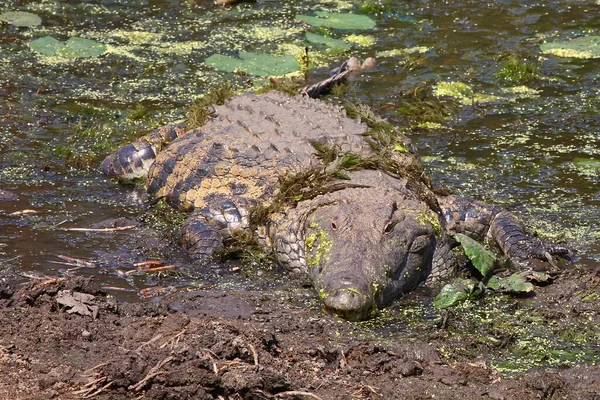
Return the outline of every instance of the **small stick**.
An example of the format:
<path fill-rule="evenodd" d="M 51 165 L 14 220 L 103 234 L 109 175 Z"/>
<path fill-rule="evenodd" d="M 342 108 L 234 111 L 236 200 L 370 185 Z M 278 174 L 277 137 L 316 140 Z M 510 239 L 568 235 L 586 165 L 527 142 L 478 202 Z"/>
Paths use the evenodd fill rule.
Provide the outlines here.
<path fill-rule="evenodd" d="M 169 339 L 158 348 L 162 348 L 161 349 L 165 347 L 171 343 L 175 341 L 177 341 L 178 342 L 180 337 L 187 331 L 185 329 L 175 335 Z"/>
<path fill-rule="evenodd" d="M 102 381 L 106 380 L 106 377 L 104 376 L 87 383 L 82 387 L 84 388 L 77 391 L 71 393 L 74 394 L 81 394 L 87 392 L 89 392 L 88 393 L 97 388 L 96 384 Z M 90 386 L 95 386 L 93 387 L 88 387 Z"/>
<path fill-rule="evenodd" d="M 138 391 L 142 389 L 148 381 L 157 376 L 164 373 L 164 371 L 160 371 L 158 370 L 171 361 L 174 357 L 170 356 L 160 362 L 150 370 L 146 377 L 134 385 L 129 386 L 128 389 L 131 390 Z"/>
<path fill-rule="evenodd" d="M 285 391 L 287 392 L 282 392 L 275 394 L 275 398 L 280 398 L 284 396 L 305 396 L 313 398 L 318 400 L 322 400 L 320 397 L 314 394 L 309 392 L 297 391 Z"/>
<path fill-rule="evenodd" d="M 181 266 L 179 265 L 169 265 L 165 266 L 161 266 L 152 268 L 141 268 L 137 270 L 133 270 L 136 271 L 147 273 L 156 272 L 174 269 L 181 268 Z M 131 271 L 127 271 L 128 275 Z"/>
<path fill-rule="evenodd" d="M 121 231 L 128 230 L 138 227 L 135 225 L 131 225 L 127 226 L 110 228 L 76 228 L 78 227 L 70 228 L 62 228 L 63 231 L 89 232 L 108 232 Z"/>
<path fill-rule="evenodd" d="M 95 396 L 99 394 L 110 386 L 114 383 L 114 380 L 111 380 L 105 385 L 99 389 L 95 392 L 90 394 L 84 395 L 83 398 L 89 398 Z"/>
<path fill-rule="evenodd" d="M 95 264 L 84 260 L 58 254 L 56 257 L 68 262 L 69 262 L 73 263 L 69 265 L 71 265 L 75 264 L 76 265 L 83 266 L 89 268 L 95 268 Z"/>
<path fill-rule="evenodd" d="M 158 334 L 148 341 L 141 344 L 139 346 L 135 351 L 135 352 L 139 352 L 140 350 L 146 346 L 151 344 L 161 339 L 163 336 L 162 334 Z"/>
<path fill-rule="evenodd" d="M 154 260 L 147 260 L 149 261 L 145 261 L 136 263 L 133 264 L 134 267 L 143 267 L 149 265 L 162 265 L 163 263 L 162 261 Z"/>
<path fill-rule="evenodd" d="M 24 210 L 20 210 L 9 214 L 9 216 L 20 216 L 22 215 L 35 214 L 39 212 L 36 210 L 30 209 L 26 209 Z"/>
<path fill-rule="evenodd" d="M 119 287 L 113 286 L 102 286 L 101 288 L 104 290 L 110 290 L 126 292 L 130 292 L 135 291 L 132 289 Z"/>
<path fill-rule="evenodd" d="M 257 367 L 259 366 L 258 355 L 256 351 L 254 346 L 250 343 L 247 344 L 252 352 L 255 366 Z"/>
<path fill-rule="evenodd" d="M 84 371 L 82 374 L 84 375 L 88 373 L 105 365 L 109 364 L 109 362 L 105 362 L 97 365 L 89 369 Z"/>

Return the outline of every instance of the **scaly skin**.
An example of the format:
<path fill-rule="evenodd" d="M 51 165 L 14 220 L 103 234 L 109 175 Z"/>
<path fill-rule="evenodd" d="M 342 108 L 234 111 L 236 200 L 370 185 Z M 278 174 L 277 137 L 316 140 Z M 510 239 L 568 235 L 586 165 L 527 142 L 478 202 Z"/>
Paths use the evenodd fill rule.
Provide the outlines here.
<path fill-rule="evenodd" d="M 290 271 L 309 275 L 327 310 L 352 320 L 367 318 L 375 309 L 386 305 L 428 279 L 446 275 L 456 266 L 448 234 L 465 233 L 479 240 L 492 239 L 510 257 L 519 262 L 532 258 L 545 258 L 564 253 L 564 248 L 547 247 L 525 235 L 518 220 L 502 209 L 469 199 L 449 196 L 436 198 L 425 180 L 419 182 L 385 171 L 372 169 L 347 172 L 350 179 L 331 183 L 330 189 L 273 212 L 254 233 L 261 242 L 272 250 L 281 264 Z M 177 208 L 192 212 L 181 231 L 182 245 L 194 257 L 201 258 L 209 256 L 229 239 L 235 230 L 249 229 L 248 216 L 250 206 L 270 204 L 278 193 L 281 177 L 322 165 L 311 142 L 316 142 L 367 158 L 375 155 L 363 135 L 368 129 L 365 124 L 347 117 L 340 108 L 320 101 L 298 96 L 291 98 L 275 91 L 263 95 L 243 94 L 222 106 L 215 106 L 214 116 L 203 126 L 185 133 L 179 127 L 163 128 L 122 149 L 102 163 L 102 171 L 110 175 L 143 175 L 148 167 L 148 192 Z M 420 159 L 407 138 L 400 136 L 400 141 L 407 152 L 394 152 L 390 155 L 401 170 L 421 170 Z M 157 154 L 155 162 L 151 163 L 152 154 Z M 159 148 L 172 140 L 160 153 Z"/>

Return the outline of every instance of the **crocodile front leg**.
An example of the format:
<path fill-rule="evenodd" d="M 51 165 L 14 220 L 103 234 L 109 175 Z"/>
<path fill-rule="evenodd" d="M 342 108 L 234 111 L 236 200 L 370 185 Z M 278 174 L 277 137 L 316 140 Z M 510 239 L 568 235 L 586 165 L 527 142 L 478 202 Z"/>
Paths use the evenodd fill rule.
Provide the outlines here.
<path fill-rule="evenodd" d="M 551 265 L 556 265 L 554 256 L 566 255 L 570 252 L 566 247 L 548 244 L 539 239 L 526 234 L 520 221 L 514 216 L 500 207 L 490 205 L 484 202 L 465 197 L 451 195 L 437 198 L 442 209 L 449 234 L 461 233 L 479 241 L 487 240 L 498 245 L 502 252 L 510 258 L 512 262 L 520 265 L 527 264 L 528 260 L 535 259 L 547 260 Z"/>
<path fill-rule="evenodd" d="M 194 211 L 186 220 L 181 229 L 181 243 L 184 249 L 194 258 L 203 258 L 210 257 L 218 249 L 223 248 L 226 241 L 232 237 L 232 232 L 236 230 L 248 228 L 247 214 L 243 208 L 239 208 L 230 200 L 220 201 L 215 207 L 206 207 Z"/>

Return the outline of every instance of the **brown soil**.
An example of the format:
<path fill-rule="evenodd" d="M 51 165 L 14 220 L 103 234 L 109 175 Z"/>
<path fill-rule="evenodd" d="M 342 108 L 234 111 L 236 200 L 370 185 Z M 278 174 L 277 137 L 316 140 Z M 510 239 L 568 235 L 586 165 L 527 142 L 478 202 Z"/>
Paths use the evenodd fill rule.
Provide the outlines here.
<path fill-rule="evenodd" d="M 158 301 L 133 304 L 121 304 L 101 291 L 90 278 L 61 278 L 53 280 L 32 282 L 24 286 L 6 285 L 0 287 L 0 399 L 72 399 L 83 398 L 108 399 L 415 399 L 600 399 L 600 366 L 588 366 L 560 369 L 545 369 L 514 377 L 503 377 L 482 360 L 447 362 L 441 354 L 445 339 L 410 339 L 393 342 L 380 340 L 353 339 L 352 324 L 320 313 L 317 309 L 300 305 L 294 298 L 296 292 L 244 292 L 236 294 L 212 291 L 179 293 Z M 72 305 L 79 312 L 68 313 Z"/>

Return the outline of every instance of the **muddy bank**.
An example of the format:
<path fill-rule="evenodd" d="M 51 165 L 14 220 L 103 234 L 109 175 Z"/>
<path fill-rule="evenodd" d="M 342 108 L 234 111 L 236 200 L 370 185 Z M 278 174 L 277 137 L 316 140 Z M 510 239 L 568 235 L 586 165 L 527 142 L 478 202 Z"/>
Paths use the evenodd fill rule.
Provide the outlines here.
<path fill-rule="evenodd" d="M 450 361 L 446 348 L 450 346 L 469 347 L 472 343 L 458 343 L 448 333 L 454 317 L 445 318 L 443 326 L 425 332 L 419 337 L 368 337 L 353 324 L 323 314 L 315 307 L 307 307 L 299 301 L 297 291 L 227 293 L 216 291 L 199 291 L 179 293 L 154 302 L 123 304 L 101 292 L 93 280 L 81 278 L 59 279 L 20 284 L 4 284 L 0 291 L 0 355 L 1 359 L 0 398 L 23 399 L 76 398 L 119 399 L 213 399 L 349 399 L 452 399 L 597 399 L 600 392 L 600 366 L 578 366 L 571 368 L 544 368 L 513 376 L 501 376 L 484 358 L 463 356 L 462 360 Z M 598 290 L 598 276 L 577 277 L 573 275 L 540 289 L 538 297 L 549 315 L 560 308 L 566 321 L 590 317 L 585 308 L 597 311 L 597 302 L 581 303 L 573 290 L 585 280 L 588 289 Z"/>

